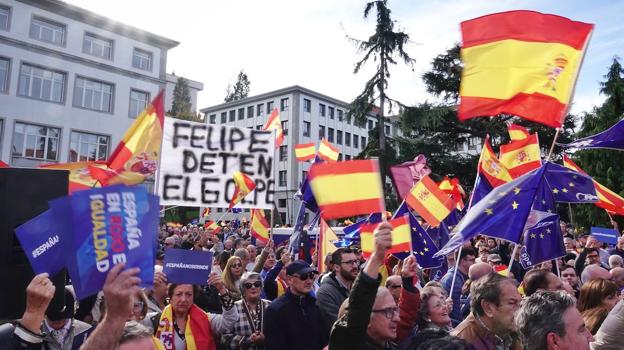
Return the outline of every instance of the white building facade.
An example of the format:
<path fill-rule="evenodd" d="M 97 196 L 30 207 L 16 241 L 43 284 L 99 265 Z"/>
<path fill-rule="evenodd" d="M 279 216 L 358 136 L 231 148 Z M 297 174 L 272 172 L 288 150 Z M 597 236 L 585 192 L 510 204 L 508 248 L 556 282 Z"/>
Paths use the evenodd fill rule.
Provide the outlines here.
<path fill-rule="evenodd" d="M 299 86 L 293 86 L 223 104 L 200 109 L 208 124 L 221 124 L 258 129 L 262 129 L 269 115 L 274 108 L 278 108 L 285 136 L 284 144 L 276 151 L 275 202 L 283 223 L 294 225 L 300 202 L 293 198 L 306 175 L 312 162 L 298 162 L 295 157 L 294 149 L 296 144 L 314 143 L 318 146 L 320 140 L 324 137 L 340 150 L 339 160 L 349 160 L 355 158 L 365 147 L 368 142 L 368 131 L 377 125 L 377 118 L 371 114 L 366 123 L 357 126 L 353 119 L 347 120 L 348 103 Z M 399 129 L 389 121 L 385 125 L 387 135 L 396 135 Z M 209 218 L 214 220 L 222 216 L 223 210 L 214 210 Z M 234 216 L 226 216 L 224 220 L 228 220 Z"/>

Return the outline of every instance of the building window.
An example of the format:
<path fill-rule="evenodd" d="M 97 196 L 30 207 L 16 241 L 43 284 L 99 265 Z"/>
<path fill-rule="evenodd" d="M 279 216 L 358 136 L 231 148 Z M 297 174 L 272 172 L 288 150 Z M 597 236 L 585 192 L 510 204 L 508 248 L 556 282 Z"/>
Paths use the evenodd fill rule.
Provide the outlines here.
<path fill-rule="evenodd" d="M 7 92 L 8 90 L 9 81 L 10 69 L 10 62 L 8 59 L 0 57 L 0 92 Z"/>
<path fill-rule="evenodd" d="M 20 71 L 18 94 L 22 96 L 26 96 L 42 100 L 64 103 L 64 90 L 66 75 L 63 73 L 27 64 L 22 64 Z"/>
<path fill-rule="evenodd" d="M 332 128 L 328 128 L 328 141 L 330 142 L 334 142 L 334 129 Z"/>
<path fill-rule="evenodd" d="M 384 125 L 385 134 L 388 135 L 390 135 L 390 126 L 388 125 Z"/>
<path fill-rule="evenodd" d="M 0 5 L 0 29 L 9 31 L 11 8 L 3 6 Z"/>
<path fill-rule="evenodd" d="M 143 70 L 152 71 L 152 58 L 153 56 L 151 52 L 143 50 L 136 48 L 134 48 L 132 60 L 132 66 L 139 69 Z"/>
<path fill-rule="evenodd" d="M 238 120 L 243 120 L 244 118 L 245 109 L 243 108 L 239 108 L 238 111 Z"/>
<path fill-rule="evenodd" d="M 256 128 L 256 130 L 263 130 L 263 127 L 265 126 L 261 125 L 257 125 Z"/>
<path fill-rule="evenodd" d="M 130 94 L 130 99 L 129 118 L 136 118 L 147 106 L 149 102 L 149 93 L 139 90 L 131 89 Z"/>
<path fill-rule="evenodd" d="M 346 161 L 351 160 L 351 156 L 349 155 L 345 155 L 345 160 L 348 160 Z"/>
<path fill-rule="evenodd" d="M 319 104 L 319 115 L 323 117 L 326 115 L 326 106 L 323 104 Z"/>
<path fill-rule="evenodd" d="M 278 206 L 281 208 L 285 208 L 287 204 L 287 200 L 285 199 L 278 199 Z"/>
<path fill-rule="evenodd" d="M 65 42 L 65 38 L 66 26 L 60 23 L 55 22 L 45 19 L 34 17 L 31 22 L 30 29 L 29 37 L 34 39 L 62 46 Z"/>
<path fill-rule="evenodd" d="M 106 83 L 81 77 L 77 77 L 75 81 L 75 85 L 73 103 L 74 106 L 104 112 L 112 112 L 113 90 L 113 85 Z"/>
<path fill-rule="evenodd" d="M 227 112 L 222 112 L 220 116 L 221 123 L 223 124 L 227 122 Z"/>
<path fill-rule="evenodd" d="M 367 126 L 368 130 L 370 130 L 374 128 L 374 124 L 373 120 L 368 120 L 367 122 Z"/>
<path fill-rule="evenodd" d="M 236 117 L 236 112 L 235 110 L 231 110 L 230 112 L 229 110 L 229 122 L 234 122 Z"/>
<path fill-rule="evenodd" d="M 281 121 L 281 125 L 283 132 L 284 136 L 288 135 L 288 121 Z"/>
<path fill-rule="evenodd" d="M 345 145 L 347 146 L 351 146 L 351 134 L 347 132 L 345 134 Z"/>
<path fill-rule="evenodd" d="M 272 113 L 274 106 L 274 102 L 272 101 L 268 102 L 267 103 L 267 114 L 270 113 Z"/>
<path fill-rule="evenodd" d="M 337 113 L 338 119 L 339 121 L 343 121 L 344 116 L 343 111 L 344 110 L 337 109 Z"/>
<path fill-rule="evenodd" d="M 354 134 L 353 137 L 353 147 L 356 149 L 360 148 L 359 147 L 359 136 Z"/>
<path fill-rule="evenodd" d="M 279 171 L 279 186 L 286 186 L 287 182 L 287 171 L 283 170 L 284 171 Z"/>
<path fill-rule="evenodd" d="M 111 60 L 112 58 L 113 44 L 113 40 L 104 38 L 94 34 L 89 33 L 85 33 L 83 41 L 83 52 L 87 54 L 106 59 Z"/>
<path fill-rule="evenodd" d="M 303 124 L 303 136 L 306 137 L 310 137 L 311 127 L 311 123 L 306 121 L 304 121 Z"/>
<path fill-rule="evenodd" d="M 362 149 L 366 148 L 367 142 L 367 141 L 366 137 L 362 136 L 361 139 L 361 145 Z"/>
<path fill-rule="evenodd" d="M 334 107 L 328 107 L 328 112 L 330 119 L 334 119 L 335 117 L 335 111 Z"/>
<path fill-rule="evenodd" d="M 209 116 L 209 123 L 212 124 L 216 124 L 216 114 L 213 114 Z"/>
<path fill-rule="evenodd" d="M 256 110 L 257 116 L 262 116 L 263 114 L 263 112 L 264 104 L 259 104 L 256 106 Z"/>
<path fill-rule="evenodd" d="M 325 136 L 325 127 L 323 126 L 319 126 L 319 140 L 322 140 Z"/>
<path fill-rule="evenodd" d="M 343 132 L 341 130 L 337 130 L 337 141 L 336 139 L 337 144 L 342 145 L 343 141 Z"/>
<path fill-rule="evenodd" d="M 304 99 L 303 102 L 303 108 L 304 112 L 311 112 L 311 100 L 307 99 Z"/>
<path fill-rule="evenodd" d="M 288 146 L 286 145 L 281 145 L 279 149 L 279 155 L 280 161 L 286 161 L 288 157 Z"/>
<path fill-rule="evenodd" d="M 71 131 L 70 139 L 69 162 L 88 161 L 103 161 L 107 159 L 109 147 L 109 137 L 95 134 Z"/>
<path fill-rule="evenodd" d="M 254 114 L 254 106 L 248 106 L 247 109 L 247 118 L 253 118 Z"/>
<path fill-rule="evenodd" d="M 338 161 L 342 161 L 343 160 L 343 156 L 342 153 L 339 153 L 338 157 Z"/>
<path fill-rule="evenodd" d="M 60 136 L 60 129 L 56 128 L 18 122 L 16 121 L 13 136 L 12 157 L 16 158 L 30 158 L 48 161 L 58 161 L 58 151 Z"/>
<path fill-rule="evenodd" d="M 476 150 L 478 141 L 477 138 L 469 138 L 468 141 L 468 150 Z"/>
<path fill-rule="evenodd" d="M 288 98 L 284 98 L 280 100 L 280 111 L 287 111 L 289 106 L 289 100 Z"/>

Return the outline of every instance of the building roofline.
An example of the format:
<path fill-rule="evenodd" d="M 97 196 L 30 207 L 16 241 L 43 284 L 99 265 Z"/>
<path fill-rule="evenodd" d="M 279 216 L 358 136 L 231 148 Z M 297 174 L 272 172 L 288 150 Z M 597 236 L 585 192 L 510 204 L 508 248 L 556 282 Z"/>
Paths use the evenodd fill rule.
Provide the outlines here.
<path fill-rule="evenodd" d="M 166 73 L 166 78 L 167 82 L 176 83 L 178 78 L 183 78 L 188 82 L 189 86 L 200 91 L 202 91 L 205 85 L 201 82 L 187 78 L 183 76 L 179 76 L 172 73 Z"/>
<path fill-rule="evenodd" d="M 17 1 L 79 21 L 91 25 L 101 28 L 132 39 L 154 45 L 169 50 L 179 45 L 179 42 L 173 40 L 135 27 L 112 19 L 74 5 L 72 5 L 60 0 L 17 0 Z"/>

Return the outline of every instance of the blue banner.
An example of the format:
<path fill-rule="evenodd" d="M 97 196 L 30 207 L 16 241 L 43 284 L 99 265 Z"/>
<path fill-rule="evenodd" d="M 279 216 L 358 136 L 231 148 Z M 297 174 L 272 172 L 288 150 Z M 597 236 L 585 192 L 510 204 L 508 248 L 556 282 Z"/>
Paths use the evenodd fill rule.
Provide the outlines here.
<path fill-rule="evenodd" d="M 598 241 L 609 244 L 616 244 L 619 236 L 618 232 L 614 228 L 591 227 L 591 235 L 595 237 Z"/>
<path fill-rule="evenodd" d="M 45 272 L 52 276 L 61 271 L 65 266 L 65 250 L 62 245 L 63 241 L 61 240 L 62 234 L 59 230 L 59 226 L 52 210 L 48 210 L 32 219 L 15 229 L 15 233 L 36 275 Z"/>
<path fill-rule="evenodd" d="M 211 252 L 184 250 L 186 249 L 165 249 L 165 256 L 163 271 L 166 275 L 169 283 L 202 285 L 206 285 L 211 271 L 213 255 Z"/>

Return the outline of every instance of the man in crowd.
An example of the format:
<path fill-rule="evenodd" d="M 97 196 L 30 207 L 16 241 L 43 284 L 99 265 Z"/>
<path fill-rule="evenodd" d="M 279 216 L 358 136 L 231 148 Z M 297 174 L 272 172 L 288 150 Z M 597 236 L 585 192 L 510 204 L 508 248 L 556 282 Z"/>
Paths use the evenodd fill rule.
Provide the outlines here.
<path fill-rule="evenodd" d="M 549 270 L 541 269 L 533 269 L 526 273 L 523 280 L 524 286 L 524 291 L 526 296 L 529 296 L 533 294 L 538 291 L 544 290 L 549 291 L 560 291 L 564 289 L 563 285 L 562 280 Z"/>
<path fill-rule="evenodd" d="M 386 280 L 385 287 L 389 290 L 395 301 L 398 305 L 399 301 L 401 292 L 402 284 L 402 279 L 400 275 L 391 275 L 393 276 L 389 276 Z"/>
<path fill-rule="evenodd" d="M 249 244 L 246 248 L 249 254 L 249 262 L 246 267 L 246 271 L 251 272 L 254 268 L 257 255 L 257 249 L 255 245 Z"/>
<path fill-rule="evenodd" d="M 567 265 L 563 265 L 560 270 L 561 274 L 561 278 L 571 286 L 577 299 L 579 297 L 580 289 L 579 279 L 576 271 L 573 266 Z"/>
<path fill-rule="evenodd" d="M 458 258 L 459 259 L 458 270 L 456 274 L 453 290 L 451 291 L 452 280 L 455 273 L 455 267 L 451 267 L 441 281 L 442 286 L 447 293 L 453 300 L 453 309 L 451 313 L 451 319 L 453 320 L 453 324 L 458 324 L 461 320 L 461 301 L 462 287 L 468 277 L 468 273 L 470 266 L 474 264 L 476 259 L 476 254 L 474 249 L 464 246 Z"/>
<path fill-rule="evenodd" d="M 61 311 L 56 312 L 50 311 L 46 312 L 46 317 L 41 328 L 41 330 L 47 334 L 43 340 L 46 349 L 71 350 L 79 347 L 92 331 L 90 324 L 74 319 L 75 307 L 75 299 L 72 293 L 66 287 L 64 291 L 65 305 Z"/>
<path fill-rule="evenodd" d="M 612 280 L 615 282 L 618 287 L 620 291 L 624 290 L 624 268 L 620 267 L 615 267 L 609 272 Z"/>
<path fill-rule="evenodd" d="M 469 279 L 472 285 L 478 280 L 487 275 L 493 272 L 493 268 L 490 264 L 483 262 L 478 262 L 470 266 L 468 273 Z M 470 305 L 471 297 L 470 293 L 469 293 L 464 304 L 461 307 L 461 318 L 464 319 L 467 317 L 470 312 Z"/>
<path fill-rule="evenodd" d="M 618 239 L 616 247 L 609 249 L 608 251 L 611 256 L 616 255 L 617 255 L 623 258 L 624 260 L 624 236 L 620 236 Z"/>
<path fill-rule="evenodd" d="M 597 264 L 593 264 L 585 267 L 581 274 L 581 284 L 584 284 L 592 280 L 597 279 L 610 279 L 611 277 L 608 270 Z"/>

